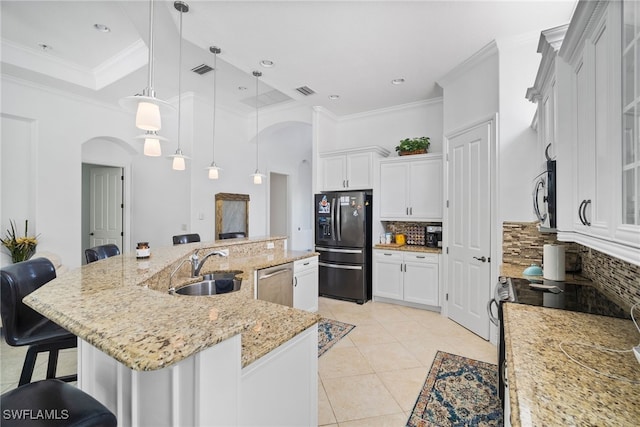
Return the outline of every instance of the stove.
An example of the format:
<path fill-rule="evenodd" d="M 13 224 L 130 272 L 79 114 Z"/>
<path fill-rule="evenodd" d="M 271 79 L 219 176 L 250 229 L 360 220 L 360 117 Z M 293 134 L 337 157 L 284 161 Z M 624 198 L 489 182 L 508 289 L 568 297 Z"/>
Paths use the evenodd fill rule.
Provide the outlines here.
<path fill-rule="evenodd" d="M 505 355 L 504 330 L 502 310 L 502 305 L 507 302 L 537 306 L 629 319 L 631 315 L 621 308 L 604 294 L 591 285 L 586 283 L 582 280 L 569 280 L 562 282 L 543 279 L 532 279 L 512 278 L 500 276 L 494 290 L 494 298 L 488 302 L 487 309 L 490 319 L 499 329 L 498 362 L 498 379 L 499 385 L 498 390 L 500 398 L 504 401 L 505 373 L 506 366 Z M 492 308 L 495 304 L 497 311 L 497 316 L 493 315 Z"/>

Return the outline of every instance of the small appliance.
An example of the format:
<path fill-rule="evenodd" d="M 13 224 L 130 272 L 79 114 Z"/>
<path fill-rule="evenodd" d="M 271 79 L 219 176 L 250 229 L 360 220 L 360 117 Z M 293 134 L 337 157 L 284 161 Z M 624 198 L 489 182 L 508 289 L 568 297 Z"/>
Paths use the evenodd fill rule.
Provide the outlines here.
<path fill-rule="evenodd" d="M 426 247 L 442 247 L 442 226 L 426 226 Z"/>
<path fill-rule="evenodd" d="M 552 232 L 556 230 L 556 161 L 550 158 L 548 153 L 551 144 L 549 144 L 545 151 L 546 161 L 543 166 L 543 170 L 534 180 L 532 196 L 533 202 L 533 209 L 536 216 L 540 222 L 540 226 L 541 230 Z"/>

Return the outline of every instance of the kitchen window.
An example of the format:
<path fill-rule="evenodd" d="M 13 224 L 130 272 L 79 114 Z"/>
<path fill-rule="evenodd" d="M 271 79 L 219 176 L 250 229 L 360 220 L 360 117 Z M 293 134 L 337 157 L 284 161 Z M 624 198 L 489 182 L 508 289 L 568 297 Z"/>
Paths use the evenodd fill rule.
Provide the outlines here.
<path fill-rule="evenodd" d="M 640 65 L 640 3 L 633 0 L 625 0 L 623 4 L 623 13 L 622 56 L 623 60 L 622 69 L 622 105 L 623 113 L 622 156 L 623 206 L 622 223 L 633 225 L 640 225 Z"/>

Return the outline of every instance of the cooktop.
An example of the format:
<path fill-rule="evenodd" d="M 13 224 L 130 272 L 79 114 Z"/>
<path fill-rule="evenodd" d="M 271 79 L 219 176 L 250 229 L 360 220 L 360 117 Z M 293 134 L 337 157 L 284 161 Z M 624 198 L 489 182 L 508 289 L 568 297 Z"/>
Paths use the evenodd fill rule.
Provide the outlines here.
<path fill-rule="evenodd" d="M 510 278 L 513 298 L 513 302 L 530 305 L 547 307 L 560 309 L 621 318 L 630 318 L 629 314 L 601 292 L 591 285 L 554 281 L 543 279 L 532 279 Z"/>

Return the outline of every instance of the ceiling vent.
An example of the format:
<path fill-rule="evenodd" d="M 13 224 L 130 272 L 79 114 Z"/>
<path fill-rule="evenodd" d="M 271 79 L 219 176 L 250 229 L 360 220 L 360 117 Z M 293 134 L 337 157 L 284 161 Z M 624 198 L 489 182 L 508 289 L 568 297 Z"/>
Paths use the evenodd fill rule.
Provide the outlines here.
<path fill-rule="evenodd" d="M 295 89 L 300 93 L 305 96 L 308 96 L 317 93 L 307 86 L 302 86 Z"/>
<path fill-rule="evenodd" d="M 206 74 L 207 73 L 213 70 L 213 68 L 208 65 L 204 64 L 201 64 L 191 69 L 191 71 L 192 71 L 200 75 Z"/>
<path fill-rule="evenodd" d="M 258 108 L 264 107 L 272 105 L 291 100 L 292 98 L 285 94 L 275 89 L 268 92 L 263 93 L 259 95 L 257 100 Z M 240 102 L 252 107 L 256 107 L 256 100 L 255 96 L 244 99 Z"/>

